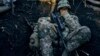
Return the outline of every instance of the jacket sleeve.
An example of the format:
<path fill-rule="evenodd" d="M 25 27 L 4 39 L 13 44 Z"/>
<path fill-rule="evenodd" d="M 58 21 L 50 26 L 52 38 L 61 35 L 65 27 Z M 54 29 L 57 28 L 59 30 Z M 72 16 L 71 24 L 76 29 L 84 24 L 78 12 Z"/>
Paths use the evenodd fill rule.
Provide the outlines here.
<path fill-rule="evenodd" d="M 77 16 L 71 15 L 66 13 L 63 17 L 64 17 L 65 21 L 65 25 L 68 26 L 69 30 L 72 31 L 76 29 L 81 27 L 80 22 L 79 24 L 78 17 Z"/>
<path fill-rule="evenodd" d="M 87 42 L 88 41 L 89 41 L 91 36 L 91 32 L 89 28 L 86 26 L 81 26 L 78 20 L 78 17 L 77 16 L 67 15 L 62 16 L 65 18 L 65 23 L 68 27 L 70 29 L 70 33 L 69 33 L 67 37 L 66 35 L 67 45 L 66 43 L 67 49 L 68 51 L 72 51 L 76 49 Z"/>

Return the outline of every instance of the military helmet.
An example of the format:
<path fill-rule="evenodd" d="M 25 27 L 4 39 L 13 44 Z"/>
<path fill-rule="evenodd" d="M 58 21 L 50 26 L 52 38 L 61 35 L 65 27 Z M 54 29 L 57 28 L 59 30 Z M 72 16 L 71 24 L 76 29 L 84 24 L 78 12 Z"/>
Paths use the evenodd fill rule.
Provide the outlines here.
<path fill-rule="evenodd" d="M 58 10 L 62 8 L 63 7 L 67 7 L 65 8 L 71 9 L 71 7 L 68 1 L 69 0 L 60 0 L 58 3 L 57 11 Z"/>

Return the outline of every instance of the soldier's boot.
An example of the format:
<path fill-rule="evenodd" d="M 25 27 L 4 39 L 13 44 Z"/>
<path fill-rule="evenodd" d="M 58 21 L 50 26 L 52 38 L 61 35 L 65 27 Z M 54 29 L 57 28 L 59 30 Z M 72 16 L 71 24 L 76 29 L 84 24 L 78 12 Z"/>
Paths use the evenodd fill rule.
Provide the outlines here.
<path fill-rule="evenodd" d="M 88 27 L 85 26 L 81 27 L 77 32 L 70 34 L 74 36 L 70 36 L 72 37 L 67 39 L 67 36 L 66 39 L 67 40 L 66 47 L 67 48 L 66 51 L 69 52 L 70 52 L 76 49 L 80 46 L 86 42 L 90 40 L 91 34 L 90 29 Z"/>
<path fill-rule="evenodd" d="M 43 17 L 39 19 L 38 23 L 39 29 L 38 28 L 39 32 L 40 44 L 40 48 L 42 55 L 43 56 L 53 56 L 53 49 L 52 44 L 52 40 L 51 36 L 53 35 L 52 28 L 52 24 L 47 20 L 45 20 L 49 18 L 47 17 Z"/>

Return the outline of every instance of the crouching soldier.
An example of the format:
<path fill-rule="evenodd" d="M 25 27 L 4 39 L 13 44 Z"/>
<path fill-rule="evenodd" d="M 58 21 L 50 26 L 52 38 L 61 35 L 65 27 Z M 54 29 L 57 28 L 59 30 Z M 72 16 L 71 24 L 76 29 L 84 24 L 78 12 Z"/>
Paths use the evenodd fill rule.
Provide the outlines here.
<path fill-rule="evenodd" d="M 54 18 L 57 16 L 53 16 L 49 17 L 51 16 L 44 17 L 40 17 L 37 23 L 37 24 L 34 29 L 34 33 L 31 35 L 30 39 L 30 43 L 29 43 L 31 48 L 35 47 L 39 47 L 41 51 L 42 56 L 72 56 L 69 54 L 73 54 L 71 52 L 75 50 L 83 44 L 87 42 L 87 40 L 88 42 L 91 36 L 91 33 L 89 28 L 85 26 L 81 26 L 79 22 L 78 21 L 78 17 L 74 15 L 71 15 L 70 12 L 71 7 L 70 6 L 67 0 L 60 0 L 58 3 L 57 8 L 59 15 L 57 19 L 55 20 L 57 21 L 51 19 L 52 17 Z M 62 55 L 54 55 L 55 51 L 56 50 L 57 50 L 60 45 L 64 47 L 61 47 L 61 48 L 65 47 L 64 48 L 62 52 L 61 51 L 61 50 L 58 51 L 62 53 L 60 54 Z M 75 55 L 77 55 L 76 53 Z M 62 18 L 59 18 L 60 17 Z M 57 47 L 54 47 L 55 46 Z"/>

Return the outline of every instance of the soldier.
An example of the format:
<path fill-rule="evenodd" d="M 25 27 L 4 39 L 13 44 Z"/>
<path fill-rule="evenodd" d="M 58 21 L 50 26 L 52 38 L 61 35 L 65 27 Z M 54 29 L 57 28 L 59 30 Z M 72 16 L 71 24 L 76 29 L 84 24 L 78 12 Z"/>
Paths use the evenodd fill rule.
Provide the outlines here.
<path fill-rule="evenodd" d="M 60 0 L 58 3 L 57 10 L 60 14 L 61 18 L 62 16 L 64 20 L 64 24 L 65 26 L 62 32 L 63 38 L 65 40 L 58 40 L 57 37 L 58 37 L 57 32 L 56 26 L 58 26 L 57 24 L 53 23 L 51 23 L 51 18 L 50 16 L 44 17 L 40 17 L 38 21 L 38 23 L 35 27 L 34 29 L 34 33 L 31 35 L 30 39 L 30 43 L 29 43 L 31 48 L 35 47 L 33 46 L 38 47 L 40 47 L 41 52 L 42 56 L 71 56 L 70 53 L 72 54 L 71 52 L 75 50 L 83 44 L 87 42 L 88 41 L 89 41 L 91 34 L 90 35 L 90 30 L 89 28 L 85 26 L 81 26 L 78 20 L 78 17 L 74 15 L 72 15 L 70 14 L 71 10 L 70 10 L 71 8 L 67 0 Z M 61 55 L 54 55 L 55 50 L 54 52 L 55 47 L 54 49 L 53 45 L 54 43 L 56 44 L 61 43 L 58 45 L 62 45 L 63 43 L 64 48 L 63 53 L 62 51 Z M 73 52 L 76 54 L 74 55 L 79 55 L 75 53 L 78 53 L 76 52 L 78 51 Z M 57 45 L 56 49 L 58 47 Z M 63 48 L 62 46 L 61 48 Z M 60 50 L 59 51 L 60 53 Z"/>

